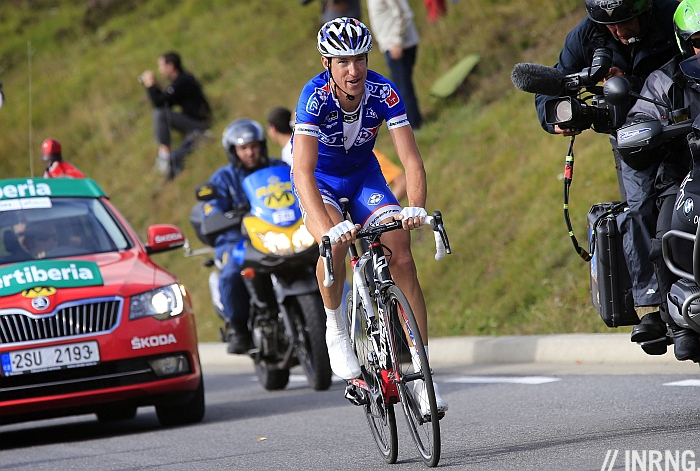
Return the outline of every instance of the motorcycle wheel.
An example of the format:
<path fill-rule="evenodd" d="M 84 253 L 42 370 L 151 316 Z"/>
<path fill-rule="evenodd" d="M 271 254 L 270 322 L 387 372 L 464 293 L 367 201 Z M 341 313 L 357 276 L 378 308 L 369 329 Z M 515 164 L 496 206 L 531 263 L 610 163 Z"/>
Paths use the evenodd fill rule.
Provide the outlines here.
<path fill-rule="evenodd" d="M 320 294 L 313 293 L 297 296 L 290 301 L 289 310 L 298 339 L 296 354 L 311 387 L 315 390 L 326 390 L 330 387 L 332 373 L 325 338 L 325 312 Z"/>
<path fill-rule="evenodd" d="M 257 378 L 264 389 L 272 391 L 273 390 L 282 390 L 288 385 L 290 372 L 288 369 L 283 369 L 275 368 L 258 361 L 255 361 L 255 370 Z"/>

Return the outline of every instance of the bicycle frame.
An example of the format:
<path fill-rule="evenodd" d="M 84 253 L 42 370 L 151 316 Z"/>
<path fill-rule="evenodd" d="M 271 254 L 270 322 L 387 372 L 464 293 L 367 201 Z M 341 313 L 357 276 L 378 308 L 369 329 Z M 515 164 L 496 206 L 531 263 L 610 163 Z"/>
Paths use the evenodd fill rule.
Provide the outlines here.
<path fill-rule="evenodd" d="M 396 374 L 398 359 L 395 345 L 386 345 L 387 338 L 393 342 L 393 338 L 388 334 L 391 320 L 385 315 L 387 311 L 383 301 L 386 289 L 394 284 L 380 239 L 382 233 L 403 228 L 401 221 L 393 221 L 388 223 L 364 228 L 358 232 L 357 238 L 367 238 L 370 248 L 360 256 L 354 244 L 350 245 L 349 252 L 353 276 L 353 307 L 351 317 L 351 339 L 354 344 L 358 321 L 356 314 L 358 305 L 361 301 L 368 328 L 366 334 L 372 344 L 377 358 L 368 358 L 368 362 L 376 362 L 380 367 L 382 374 L 381 390 L 385 394 L 385 402 L 394 404 L 399 401 L 396 383 L 401 380 Z M 432 226 L 435 235 L 436 249 L 436 260 L 441 260 L 446 253 L 451 253 L 448 239 L 442 223 L 442 217 L 439 211 L 435 211 L 433 217 L 427 217 L 425 221 Z M 328 287 L 332 285 L 335 279 L 332 267 L 331 242 L 329 236 L 324 236 L 319 247 L 320 254 L 324 261 L 325 278 L 323 284 Z M 371 259 L 374 288 L 371 294 L 364 274 L 366 265 Z M 415 346 L 415 337 L 406 318 L 402 312 L 402 324 L 411 344 Z M 348 382 L 368 392 L 372 392 L 371 388 L 363 379 L 353 379 Z M 404 378 L 408 381 L 423 378 L 420 374 L 411 375 Z M 380 319 L 375 319 L 372 301 L 376 303 Z M 343 214 L 347 219 L 347 212 L 343 208 Z M 340 202 L 344 207 L 347 200 Z"/>
<path fill-rule="evenodd" d="M 350 250 L 350 259 L 353 277 L 353 308 L 350 317 L 350 328 L 351 339 L 354 344 L 359 321 L 357 317 L 357 307 L 361 302 L 365 316 L 367 328 L 366 336 L 373 346 L 373 358 L 366 359 L 371 363 L 378 363 L 381 373 L 381 385 L 382 395 L 386 404 L 395 404 L 400 401 L 398 389 L 396 385 L 400 379 L 398 370 L 393 366 L 398 361 L 393 338 L 389 333 L 389 326 L 390 320 L 386 315 L 387 311 L 383 301 L 383 293 L 387 287 L 394 284 L 388 268 L 388 263 L 382 247 L 377 238 L 370 243 L 369 250 L 359 257 L 353 244 Z M 370 294 L 369 286 L 364 275 L 366 264 L 372 260 L 372 272 L 376 289 Z M 371 389 L 363 380 L 351 380 L 353 384 L 372 393 Z M 375 316 L 372 301 L 377 304 L 378 320 Z M 391 341 L 391 345 L 386 344 Z"/>

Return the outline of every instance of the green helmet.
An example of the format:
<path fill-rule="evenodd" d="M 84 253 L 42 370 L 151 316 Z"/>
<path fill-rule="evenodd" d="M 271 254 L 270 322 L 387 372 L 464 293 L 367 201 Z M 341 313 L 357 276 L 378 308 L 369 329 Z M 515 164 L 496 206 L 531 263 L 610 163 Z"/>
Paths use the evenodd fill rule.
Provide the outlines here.
<path fill-rule="evenodd" d="M 695 54 L 693 49 L 690 45 L 688 41 L 692 35 L 700 31 L 700 0 L 682 0 L 678 6 L 673 16 L 674 30 L 678 45 L 684 57 L 688 57 Z"/>

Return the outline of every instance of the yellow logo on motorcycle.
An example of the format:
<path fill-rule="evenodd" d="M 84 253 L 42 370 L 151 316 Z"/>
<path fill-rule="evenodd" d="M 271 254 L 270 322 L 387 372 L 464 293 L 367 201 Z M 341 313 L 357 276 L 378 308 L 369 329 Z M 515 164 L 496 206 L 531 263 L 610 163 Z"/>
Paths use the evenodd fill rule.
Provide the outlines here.
<path fill-rule="evenodd" d="M 56 294 L 57 290 L 53 287 L 42 287 L 39 286 L 28 289 L 22 291 L 22 296 L 31 299 L 41 297 L 47 297 Z"/>
<path fill-rule="evenodd" d="M 197 197 L 201 198 L 205 198 L 212 195 L 214 190 L 210 187 L 205 185 L 203 185 L 198 188 L 197 195 Z"/>
<path fill-rule="evenodd" d="M 294 204 L 295 198 L 293 194 L 289 191 L 285 191 L 281 192 L 268 195 L 264 200 L 264 205 L 272 209 L 286 208 Z"/>
<path fill-rule="evenodd" d="M 291 190 L 291 182 L 280 181 L 278 177 L 273 177 L 268 180 L 268 185 L 264 187 L 259 187 L 256 191 L 256 196 L 259 198 L 264 198 L 264 203 L 266 207 L 273 209 L 285 208 L 294 204 L 296 200 Z"/>
<path fill-rule="evenodd" d="M 211 213 L 213 209 L 213 206 L 210 204 L 208 203 L 203 205 L 203 209 L 205 216 L 209 216 Z"/>

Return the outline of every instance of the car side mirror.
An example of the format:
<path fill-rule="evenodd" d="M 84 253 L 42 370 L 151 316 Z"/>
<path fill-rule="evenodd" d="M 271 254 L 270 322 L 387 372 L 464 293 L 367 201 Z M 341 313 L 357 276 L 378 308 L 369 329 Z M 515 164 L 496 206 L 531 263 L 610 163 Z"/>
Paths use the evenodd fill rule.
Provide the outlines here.
<path fill-rule="evenodd" d="M 181 247 L 185 244 L 185 236 L 177 226 L 168 224 L 156 224 L 149 226 L 147 233 L 147 241 L 146 250 L 148 254 L 160 253 Z"/>

